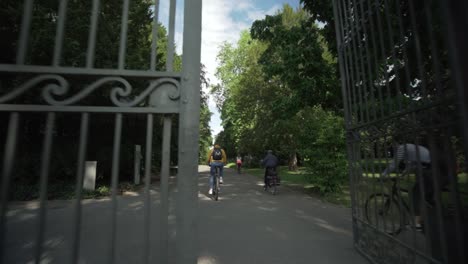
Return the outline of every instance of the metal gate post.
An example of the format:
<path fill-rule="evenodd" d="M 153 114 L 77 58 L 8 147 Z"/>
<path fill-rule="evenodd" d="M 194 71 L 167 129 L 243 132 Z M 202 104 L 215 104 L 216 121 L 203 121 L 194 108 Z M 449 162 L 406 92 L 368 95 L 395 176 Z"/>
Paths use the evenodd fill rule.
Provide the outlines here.
<path fill-rule="evenodd" d="M 346 79 L 343 77 L 346 76 L 344 66 L 344 60 L 343 55 L 341 51 L 342 47 L 342 33 L 339 26 L 340 24 L 340 18 L 338 15 L 339 13 L 337 4 L 337 0 L 333 0 L 333 7 L 335 23 L 335 28 L 337 43 L 337 48 L 339 59 L 339 68 L 341 79 L 341 86 L 343 101 L 343 105 L 345 117 L 345 125 L 346 133 L 347 137 L 351 136 L 350 131 L 350 116 L 348 110 L 349 108 L 347 99 L 348 95 L 346 91 Z M 352 206 L 352 219 L 353 241 L 354 245 L 358 244 L 357 243 L 357 231 L 355 230 L 357 225 L 355 214 L 355 206 L 354 193 L 353 189 L 354 185 L 352 168 L 353 164 L 348 163 L 348 167 L 350 186 L 351 186 L 350 191 Z M 348 160 L 351 160 L 353 153 L 352 149 L 352 145 L 349 138 L 346 139 Z"/>
<path fill-rule="evenodd" d="M 198 154 L 199 148 L 198 144 L 199 134 L 200 102 L 200 80 L 201 22 L 202 0 L 191 0 L 185 2 L 184 12 L 183 59 L 182 71 L 179 125 L 179 148 L 178 153 L 179 159 L 177 179 L 176 222 L 177 233 L 176 236 L 176 264 L 196 263 L 198 250 L 197 246 L 197 219 L 198 199 L 197 195 L 198 191 Z"/>

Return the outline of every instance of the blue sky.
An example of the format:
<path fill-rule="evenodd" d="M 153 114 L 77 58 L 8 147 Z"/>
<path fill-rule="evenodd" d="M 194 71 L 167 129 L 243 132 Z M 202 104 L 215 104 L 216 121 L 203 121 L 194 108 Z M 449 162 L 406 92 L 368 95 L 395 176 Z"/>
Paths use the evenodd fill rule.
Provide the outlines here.
<path fill-rule="evenodd" d="M 267 15 L 275 14 L 286 3 L 296 9 L 299 5 L 299 0 L 203 0 L 202 25 L 202 40 L 201 61 L 206 66 L 211 85 L 219 82 L 214 74 L 218 65 L 216 58 L 221 44 L 226 41 L 231 43 L 236 44 L 242 30 L 249 29 L 251 25 L 255 20 L 262 19 Z M 183 7 L 184 0 L 177 0 L 175 40 L 178 53 L 181 54 L 182 41 Z M 210 110 L 213 114 L 210 124 L 213 134 L 216 135 L 222 130 L 220 116 L 215 106 L 214 102 L 210 99 L 209 104 Z M 159 20 L 167 27 L 168 23 L 169 5 L 169 0 L 160 0 Z"/>
<path fill-rule="evenodd" d="M 219 45 L 225 41 L 235 44 L 237 41 L 242 30 L 248 29 L 255 20 L 264 18 L 266 14 L 272 15 L 286 3 L 295 8 L 299 6 L 299 0 L 203 0 L 203 7 L 202 42 L 202 63 L 206 65 L 208 72 L 208 76 L 212 84 L 216 84 L 218 81 L 214 75 L 218 62 L 215 60 L 219 50 Z M 222 130 L 220 116 L 213 102 L 209 102 L 210 109 L 213 114 L 210 124 L 214 136 Z"/>

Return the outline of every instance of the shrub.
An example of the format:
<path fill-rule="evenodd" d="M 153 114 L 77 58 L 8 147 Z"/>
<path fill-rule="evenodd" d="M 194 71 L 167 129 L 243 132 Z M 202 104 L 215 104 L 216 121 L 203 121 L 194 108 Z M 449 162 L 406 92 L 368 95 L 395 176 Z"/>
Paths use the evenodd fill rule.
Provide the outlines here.
<path fill-rule="evenodd" d="M 306 178 L 308 182 L 316 186 L 322 194 L 341 191 L 341 186 L 347 181 L 347 166 L 345 136 L 344 123 L 343 118 L 330 111 L 323 110 L 321 106 L 307 107 L 296 115 L 296 120 L 302 124 L 298 137 L 300 145 L 300 152 L 303 156 L 305 165 L 308 169 Z"/>

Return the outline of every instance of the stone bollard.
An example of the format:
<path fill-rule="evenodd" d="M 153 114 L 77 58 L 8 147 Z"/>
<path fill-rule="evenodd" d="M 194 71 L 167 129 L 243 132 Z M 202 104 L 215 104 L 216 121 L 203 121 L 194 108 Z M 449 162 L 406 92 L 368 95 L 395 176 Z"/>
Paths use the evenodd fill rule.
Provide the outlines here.
<path fill-rule="evenodd" d="M 83 182 L 83 189 L 88 190 L 95 190 L 96 175 L 97 165 L 97 161 L 86 161 L 85 166 L 85 172 Z"/>

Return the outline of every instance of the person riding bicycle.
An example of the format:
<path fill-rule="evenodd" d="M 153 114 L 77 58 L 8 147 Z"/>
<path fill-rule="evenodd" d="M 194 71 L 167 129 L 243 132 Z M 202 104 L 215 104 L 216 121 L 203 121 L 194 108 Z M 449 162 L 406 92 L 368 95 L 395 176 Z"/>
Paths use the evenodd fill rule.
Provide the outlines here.
<path fill-rule="evenodd" d="M 264 189 L 266 189 L 268 185 L 268 177 L 270 173 L 270 170 L 276 172 L 276 168 L 279 164 L 278 158 L 274 155 L 272 150 L 268 150 L 267 153 L 267 154 L 262 161 L 262 166 L 265 167 L 264 182 Z"/>
<path fill-rule="evenodd" d="M 208 156 L 208 160 L 207 162 L 210 167 L 210 177 L 209 181 L 210 187 L 209 192 L 210 196 L 213 192 L 215 171 L 217 167 L 219 170 L 219 183 L 223 185 L 223 168 L 226 163 L 227 160 L 225 151 L 221 148 L 219 144 L 215 144 L 213 148 L 210 151 Z"/>
<path fill-rule="evenodd" d="M 240 174 L 240 170 L 242 165 L 242 157 L 239 155 L 237 155 L 236 160 L 237 169 Z"/>
<path fill-rule="evenodd" d="M 421 231 L 423 222 L 421 215 L 421 190 L 420 177 L 423 177 L 425 194 L 425 200 L 430 201 L 432 200 L 433 191 L 431 172 L 431 157 L 429 149 L 420 145 L 410 144 L 396 144 L 396 150 L 394 158 L 382 174 L 383 177 L 387 177 L 390 173 L 395 171 L 398 169 L 403 169 L 406 171 L 412 171 L 416 173 L 416 180 L 412 190 L 412 200 L 414 211 L 415 228 Z M 420 166 L 421 170 L 418 170 Z"/>

